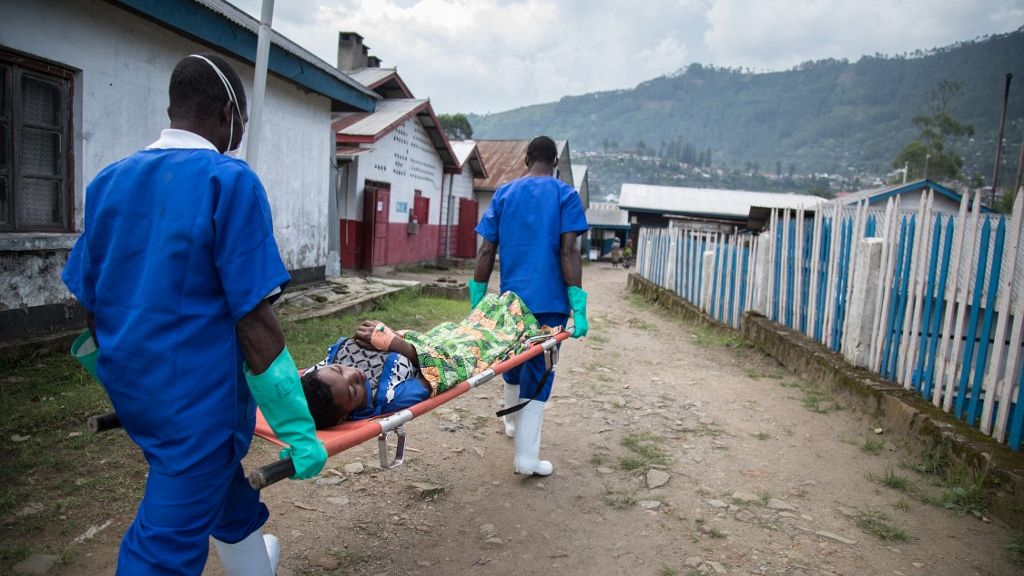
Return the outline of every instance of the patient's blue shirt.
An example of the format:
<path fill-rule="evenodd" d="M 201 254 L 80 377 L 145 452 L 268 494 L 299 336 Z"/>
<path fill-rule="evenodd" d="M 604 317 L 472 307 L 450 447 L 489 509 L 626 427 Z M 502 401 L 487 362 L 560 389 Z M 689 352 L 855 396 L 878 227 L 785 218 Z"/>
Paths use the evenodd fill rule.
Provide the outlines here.
<path fill-rule="evenodd" d="M 535 177 L 527 176 L 501 186 L 496 192 L 489 207 L 475 229 L 479 235 L 497 245 L 501 264 L 500 277 L 500 292 L 512 291 L 519 295 L 533 314 L 548 313 L 568 314 L 570 310 L 560 259 L 560 236 L 565 233 L 581 234 L 587 231 L 588 225 L 579 195 L 572 187 L 553 177 Z"/>
<path fill-rule="evenodd" d="M 362 420 L 404 409 L 430 397 L 430 389 L 419 376 L 419 371 L 410 360 L 395 352 L 383 352 L 365 348 L 356 343 L 354 339 L 342 337 L 328 349 L 327 357 L 318 366 L 330 364 L 341 364 L 359 369 L 366 375 L 366 402 L 364 406 L 352 412 L 346 419 L 353 420 Z"/>
<path fill-rule="evenodd" d="M 95 333 L 100 350 L 97 372 L 127 433 L 140 445 L 153 469 L 170 475 L 218 469 L 231 470 L 247 451 L 255 421 L 255 405 L 242 372 L 243 357 L 236 334 L 236 322 L 290 279 L 276 245 L 267 196 L 256 174 L 245 163 L 209 149 L 195 148 L 145 149 L 102 170 L 87 189 L 84 230 L 70 254 L 62 278 L 70 290 L 95 317 Z"/>

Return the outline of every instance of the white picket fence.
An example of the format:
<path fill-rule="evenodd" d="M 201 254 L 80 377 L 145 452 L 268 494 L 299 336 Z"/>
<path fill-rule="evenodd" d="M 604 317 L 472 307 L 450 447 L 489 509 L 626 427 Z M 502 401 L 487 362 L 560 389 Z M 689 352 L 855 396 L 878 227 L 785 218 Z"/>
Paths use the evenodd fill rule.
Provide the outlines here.
<path fill-rule="evenodd" d="M 979 197 L 964 196 L 956 216 L 935 211 L 933 193 L 928 191 L 916 211 L 900 210 L 899 196 L 890 200 L 884 210 L 869 209 L 866 203 L 848 209 L 835 202 L 813 211 L 773 211 L 767 231 L 758 236 L 712 234 L 673 229 L 644 228 L 640 232 L 636 270 L 642 277 L 679 295 L 722 323 L 738 328 L 745 311 L 755 310 L 818 341 L 851 361 L 922 395 L 927 400 L 1016 450 L 1020 450 L 1024 415 L 1022 395 L 1024 322 L 1024 241 L 1021 193 L 1010 216 L 982 214 Z"/>

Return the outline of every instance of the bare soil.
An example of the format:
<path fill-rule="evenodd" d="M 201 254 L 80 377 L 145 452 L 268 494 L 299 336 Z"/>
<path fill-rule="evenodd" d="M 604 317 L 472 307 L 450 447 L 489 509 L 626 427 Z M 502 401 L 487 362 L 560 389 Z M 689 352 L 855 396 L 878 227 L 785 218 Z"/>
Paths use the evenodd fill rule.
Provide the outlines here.
<path fill-rule="evenodd" d="M 263 496 L 273 514 L 265 529 L 281 538 L 283 552 L 281 574 L 422 575 L 480 574 L 679 575 L 693 574 L 994 575 L 1022 573 L 1005 548 L 1015 534 L 998 521 L 925 503 L 919 495 L 939 493 L 933 477 L 910 468 L 917 460 L 876 432 L 877 422 L 846 407 L 810 382 L 802 382 L 766 357 L 729 337 L 684 323 L 626 293 L 626 272 L 600 263 L 585 268 L 585 286 L 590 294 L 591 337 L 565 343 L 544 425 L 542 456 L 555 464 L 553 476 L 523 478 L 512 473 L 512 445 L 494 414 L 503 400 L 501 382 L 494 381 L 407 425 L 409 451 L 402 467 L 381 471 L 374 442 L 333 457 L 320 480 L 282 483 L 266 489 Z M 126 518 L 95 536 L 59 573 L 68 575 L 112 573 Z M 274 460 L 276 449 L 258 439 L 245 463 L 248 469 Z M 436 495 L 413 486 L 417 482 L 436 485 Z M 206 574 L 222 574 L 212 556 Z M 346 472 L 346 465 L 361 463 L 363 472 Z M 652 489 L 663 472 L 668 483 Z M 888 472 L 892 488 L 882 483 Z"/>

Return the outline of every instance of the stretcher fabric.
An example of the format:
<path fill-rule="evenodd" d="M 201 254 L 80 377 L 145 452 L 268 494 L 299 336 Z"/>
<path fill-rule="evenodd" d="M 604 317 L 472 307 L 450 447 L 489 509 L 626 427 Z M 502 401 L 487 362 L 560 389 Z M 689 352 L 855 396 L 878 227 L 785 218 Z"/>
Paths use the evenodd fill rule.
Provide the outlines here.
<path fill-rule="evenodd" d="M 317 435 L 323 443 L 329 455 L 334 455 L 378 436 L 382 431 L 379 418 L 365 420 L 347 421 L 330 428 L 317 430 Z M 418 417 L 462 395 L 471 389 L 469 381 L 463 381 L 445 391 L 407 408 L 414 417 Z M 494 375 L 499 375 L 535 357 L 540 357 L 543 363 L 543 347 L 538 343 L 511 358 L 497 363 L 490 367 Z M 257 410 L 255 434 L 264 438 L 280 446 L 286 446 L 275 435 L 261 414 Z M 559 343 L 569 337 L 569 332 L 562 331 L 552 336 Z"/>
<path fill-rule="evenodd" d="M 556 333 L 563 324 L 541 324 L 514 292 L 506 292 L 500 295 L 487 294 L 467 318 L 457 323 L 449 322 L 441 324 L 424 333 L 409 330 L 400 332 L 403 338 L 416 348 L 421 373 L 436 392 L 442 392 L 462 381 L 481 372 L 495 362 L 523 351 L 531 338 Z"/>

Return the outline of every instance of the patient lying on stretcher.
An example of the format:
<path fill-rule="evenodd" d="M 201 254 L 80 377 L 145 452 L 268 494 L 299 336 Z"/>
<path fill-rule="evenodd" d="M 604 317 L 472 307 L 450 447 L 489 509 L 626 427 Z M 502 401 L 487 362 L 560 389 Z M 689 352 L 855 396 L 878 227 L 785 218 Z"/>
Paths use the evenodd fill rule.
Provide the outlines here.
<path fill-rule="evenodd" d="M 326 359 L 303 372 L 302 382 L 308 405 L 317 428 L 331 427 L 344 421 L 365 419 L 407 408 L 482 371 L 495 362 L 521 352 L 532 338 L 554 333 L 558 330 L 541 326 L 519 297 L 510 291 L 500 295 L 489 294 L 462 322 L 441 324 L 424 333 L 409 330 L 396 333 L 382 323 L 370 320 L 363 322 L 353 337 L 342 337 L 329 348 Z"/>

